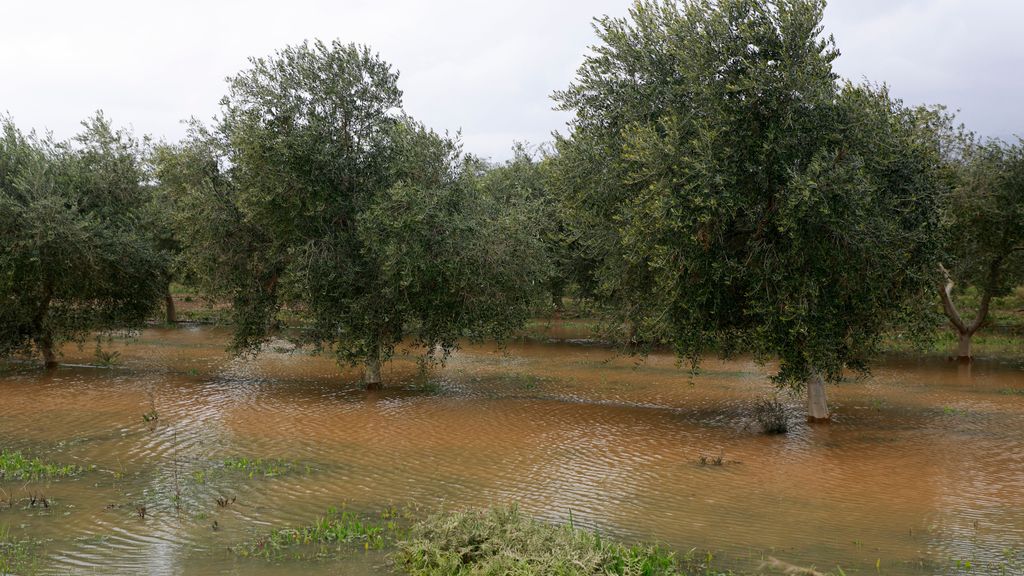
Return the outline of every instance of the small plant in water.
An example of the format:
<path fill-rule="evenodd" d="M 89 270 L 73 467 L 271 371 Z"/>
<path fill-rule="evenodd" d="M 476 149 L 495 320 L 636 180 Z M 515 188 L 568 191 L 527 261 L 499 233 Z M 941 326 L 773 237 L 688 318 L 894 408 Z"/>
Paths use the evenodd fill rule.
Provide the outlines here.
<path fill-rule="evenodd" d="M 75 465 L 58 465 L 44 462 L 38 458 L 27 458 L 19 451 L 12 451 L 2 450 L 0 454 L 0 480 L 8 479 L 21 480 L 54 480 L 78 475 L 84 470 L 80 467 Z"/>
<path fill-rule="evenodd" d="M 248 542 L 234 549 L 238 555 L 276 558 L 285 554 L 286 550 L 300 546 L 317 545 L 321 546 L 320 555 L 324 552 L 322 545 L 361 544 L 364 549 L 382 549 L 388 542 L 393 542 L 402 536 L 403 532 L 396 521 L 378 521 L 351 511 L 330 508 L 325 516 L 320 518 L 312 524 L 301 528 L 287 528 L 274 530 L 267 535 Z"/>
<path fill-rule="evenodd" d="M 50 502 L 48 498 L 41 494 L 39 494 L 32 492 L 34 493 L 29 494 L 29 505 L 32 509 L 38 506 L 46 509 L 50 508 Z"/>
<path fill-rule="evenodd" d="M 94 354 L 95 359 L 98 366 L 108 368 L 116 366 L 120 364 L 120 352 L 116 351 L 104 351 L 98 342 Z"/>
<path fill-rule="evenodd" d="M 240 457 L 226 459 L 223 463 L 225 468 L 231 470 L 241 471 L 247 474 L 251 478 L 256 475 L 261 475 L 267 477 L 272 477 L 281 475 L 290 472 L 296 467 L 295 463 L 283 460 Z"/>
<path fill-rule="evenodd" d="M 155 404 L 155 393 L 150 389 L 147 393 L 149 401 L 149 406 L 150 410 L 142 415 L 143 422 L 147 425 L 150 431 L 155 431 L 159 420 L 159 416 Z"/>
<path fill-rule="evenodd" d="M 711 456 L 703 454 L 698 457 L 697 463 L 701 466 L 722 466 L 725 464 L 724 455 L 721 451 L 717 456 Z"/>
<path fill-rule="evenodd" d="M 788 432 L 788 417 L 786 407 L 777 397 L 766 397 L 757 400 L 753 406 L 752 412 L 754 420 L 758 423 L 765 434 L 783 434 Z"/>
<path fill-rule="evenodd" d="M 28 575 L 37 573 L 39 566 L 38 542 L 15 538 L 9 531 L 8 527 L 0 526 L 0 574 L 9 574 Z"/>

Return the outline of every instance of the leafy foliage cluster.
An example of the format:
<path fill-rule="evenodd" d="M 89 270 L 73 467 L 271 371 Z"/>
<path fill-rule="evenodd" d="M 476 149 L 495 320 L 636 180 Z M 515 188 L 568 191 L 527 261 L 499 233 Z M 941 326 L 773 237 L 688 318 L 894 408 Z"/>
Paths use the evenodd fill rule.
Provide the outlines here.
<path fill-rule="evenodd" d="M 54 348 L 66 340 L 81 340 L 94 331 L 141 327 L 165 289 L 166 256 L 153 243 L 149 231 L 153 210 L 152 197 L 144 183 L 143 144 L 124 131 L 114 129 L 101 114 L 83 123 L 83 133 L 67 143 L 21 133 L 8 118 L 0 119 L 0 246 L 0 356 L 38 351 L 51 362 Z"/>
<path fill-rule="evenodd" d="M 944 187 L 941 142 L 929 122 L 946 119 L 936 111 L 905 107 L 882 87 L 841 83 L 831 67 L 839 52 L 821 27 L 822 1 L 698 0 L 679 2 L 637 1 L 628 17 L 598 20 L 600 43 L 579 70 L 575 83 L 555 96 L 562 108 L 576 113 L 568 135 L 557 138 L 559 187 L 569 195 L 580 242 L 598 264 L 593 271 L 601 298 L 614 303 L 619 317 L 641 343 L 667 343 L 695 363 L 708 348 L 728 352 L 742 349 L 781 359 L 780 381 L 798 385 L 818 371 L 834 381 L 845 368 L 860 369 L 878 347 L 883 330 L 901 320 L 919 317 L 935 278 L 939 199 Z"/>
<path fill-rule="evenodd" d="M 316 43 L 285 48 L 269 60 L 253 59 L 251 68 L 232 78 L 219 120 L 209 129 L 196 125 L 188 143 L 159 152 L 158 173 L 188 214 L 183 237 L 208 291 L 233 301 L 236 351 L 256 351 L 279 326 L 278 313 L 283 307 L 301 312 L 307 323 L 294 339 L 334 353 L 343 361 L 377 363 L 391 355 L 397 343 L 409 338 L 431 351 L 449 352 L 461 337 L 503 337 L 528 317 L 537 289 L 548 273 L 545 259 L 531 257 L 541 249 L 537 222 L 527 210 L 513 210 L 480 188 L 476 162 L 463 157 L 457 140 L 435 133 L 402 113 L 396 73 L 365 46 Z"/>

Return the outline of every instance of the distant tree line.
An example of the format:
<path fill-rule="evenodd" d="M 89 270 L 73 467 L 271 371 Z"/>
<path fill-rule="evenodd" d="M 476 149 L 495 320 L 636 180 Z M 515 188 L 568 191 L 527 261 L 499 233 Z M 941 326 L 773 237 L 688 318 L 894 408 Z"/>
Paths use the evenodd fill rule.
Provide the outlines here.
<path fill-rule="evenodd" d="M 1024 144 L 977 139 L 941 107 L 907 106 L 881 85 L 842 81 L 832 69 L 839 50 L 822 29 L 823 0 L 637 0 L 626 18 L 597 18 L 598 43 L 555 102 L 575 118 L 549 149 L 515 145 L 512 159 L 499 165 L 463 152 L 458 138 L 431 130 L 403 112 L 397 72 L 365 45 L 314 42 L 287 47 L 231 77 L 218 115 L 209 125 L 193 120 L 188 137 L 177 143 L 153 143 L 112 127 L 102 113 L 84 122 L 82 134 L 66 143 L 19 130 L 3 117 L 0 162 L 0 355 L 37 355 L 54 367 L 59 345 L 101 331 L 139 329 L 163 302 L 168 322 L 175 321 L 170 282 L 184 282 L 231 306 L 235 353 L 255 353 L 273 336 L 282 336 L 363 368 L 367 387 L 381 386 L 381 368 L 402 341 L 418 344 L 427 356 L 445 357 L 464 339 L 507 339 L 542 305 L 560 309 L 566 296 L 592 303 L 613 337 L 639 353 L 665 346 L 696 367 L 705 354 L 747 353 L 778 362 L 777 383 L 806 391 L 810 419 L 830 418 L 824 387 L 848 370 L 864 371 L 888 333 L 932 334 L 941 309 L 960 338 L 959 357 L 970 358 L 970 337 L 986 324 L 990 301 L 1024 281 Z M 981 302 L 971 318 L 958 309 L 953 287 L 976 290 Z"/>

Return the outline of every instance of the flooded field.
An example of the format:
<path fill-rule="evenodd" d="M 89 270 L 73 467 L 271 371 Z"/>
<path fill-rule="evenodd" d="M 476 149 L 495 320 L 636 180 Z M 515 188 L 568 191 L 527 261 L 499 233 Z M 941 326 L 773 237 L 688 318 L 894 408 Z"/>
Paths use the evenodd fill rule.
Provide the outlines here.
<path fill-rule="evenodd" d="M 392 505 L 434 510 L 515 502 L 534 516 L 586 526 L 624 540 L 657 540 L 678 550 L 711 550 L 716 568 L 752 569 L 765 557 L 852 574 L 944 574 L 969 561 L 972 573 L 998 573 L 1003 555 L 1024 547 L 1024 371 L 1019 363 L 979 362 L 969 372 L 943 361 L 888 360 L 869 379 L 829 388 L 837 419 L 832 425 L 809 427 L 801 422 L 798 399 L 785 397 L 795 410 L 790 434 L 765 437 L 749 422 L 749 404 L 773 390 L 764 368 L 748 361 L 710 362 L 693 378 L 668 355 L 655 355 L 642 364 L 604 348 L 577 343 L 533 342 L 463 348 L 444 367 L 422 374 L 410 356 L 386 366 L 384 392 L 363 392 L 356 371 L 341 371 L 331 359 L 273 348 L 257 359 L 234 359 L 223 352 L 228 333 L 213 328 L 149 329 L 136 338 L 103 345 L 121 354 L 118 367 L 96 369 L 92 346 L 65 348 L 63 367 L 50 373 L 16 366 L 0 374 L 0 447 L 87 469 L 79 478 L 48 482 L 0 484 L 7 494 L 46 494 L 49 508 L 0 504 L 0 525 L 44 541 L 44 574 L 179 574 L 380 573 L 389 570 L 385 554 L 354 550 L 338 559 L 296 563 L 236 557 L 228 549 L 273 527 L 308 524 L 332 505 L 370 512 Z M 224 468 L 223 461 L 238 458 L 280 459 L 280 469 L 269 476 Z M 700 456 L 723 457 L 723 466 L 700 465 Z M 142 416 L 155 410 L 159 419 L 146 423 Z M 216 504 L 220 497 L 236 499 L 229 507 Z"/>

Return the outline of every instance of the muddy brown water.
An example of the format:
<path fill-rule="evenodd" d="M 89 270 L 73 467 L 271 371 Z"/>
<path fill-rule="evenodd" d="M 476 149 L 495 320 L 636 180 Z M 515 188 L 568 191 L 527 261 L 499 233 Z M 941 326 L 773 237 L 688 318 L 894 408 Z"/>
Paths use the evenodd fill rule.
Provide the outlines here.
<path fill-rule="evenodd" d="M 746 360 L 706 362 L 700 375 L 691 376 L 668 355 L 655 355 L 640 364 L 603 347 L 561 342 L 521 342 L 506 347 L 470 346 L 456 353 L 445 366 L 423 375 L 411 358 L 400 358 L 385 368 L 386 390 L 374 394 L 360 390 L 356 372 L 340 369 L 332 360 L 273 347 L 257 359 L 230 358 L 222 351 L 228 334 L 219 328 L 148 329 L 136 338 L 103 344 L 121 353 L 121 366 L 107 370 L 83 365 L 94 361 L 92 347 L 64 349 L 64 366 L 51 373 L 17 366 L 0 374 L 0 446 L 58 462 L 96 468 L 73 480 L 1 485 L 6 491 L 44 493 L 53 504 L 47 509 L 0 505 L 0 526 L 44 541 L 44 574 L 369 574 L 389 571 L 385 555 L 349 549 L 336 559 L 301 563 L 235 557 L 228 548 L 274 527 L 306 525 L 334 504 L 369 512 L 391 504 L 433 510 L 516 502 L 527 512 L 556 522 L 568 519 L 623 540 L 655 540 L 679 550 L 711 550 L 715 567 L 750 570 L 766 557 L 855 574 L 927 574 L 953 573 L 957 562 L 971 561 L 973 573 L 1002 573 L 1004 555 L 1024 548 L 1024 374 L 1020 362 L 978 362 L 969 372 L 943 361 L 884 360 L 867 380 L 830 387 L 836 422 L 810 428 L 796 417 L 790 434 L 766 437 L 747 424 L 750 401 L 773 390 L 765 368 Z M 193 474 L 228 457 L 280 458 L 298 463 L 292 473 L 269 478 L 220 473 L 198 482 Z M 153 405 L 160 415 L 153 431 L 141 418 Z M 699 456 L 724 457 L 724 466 L 700 466 Z M 235 496 L 236 503 L 224 509 L 214 503 L 218 496 Z M 182 495 L 180 512 L 173 505 L 175 477 Z M 147 505 L 147 517 L 139 518 L 136 506 Z M 800 400 L 786 398 L 798 413 Z"/>

